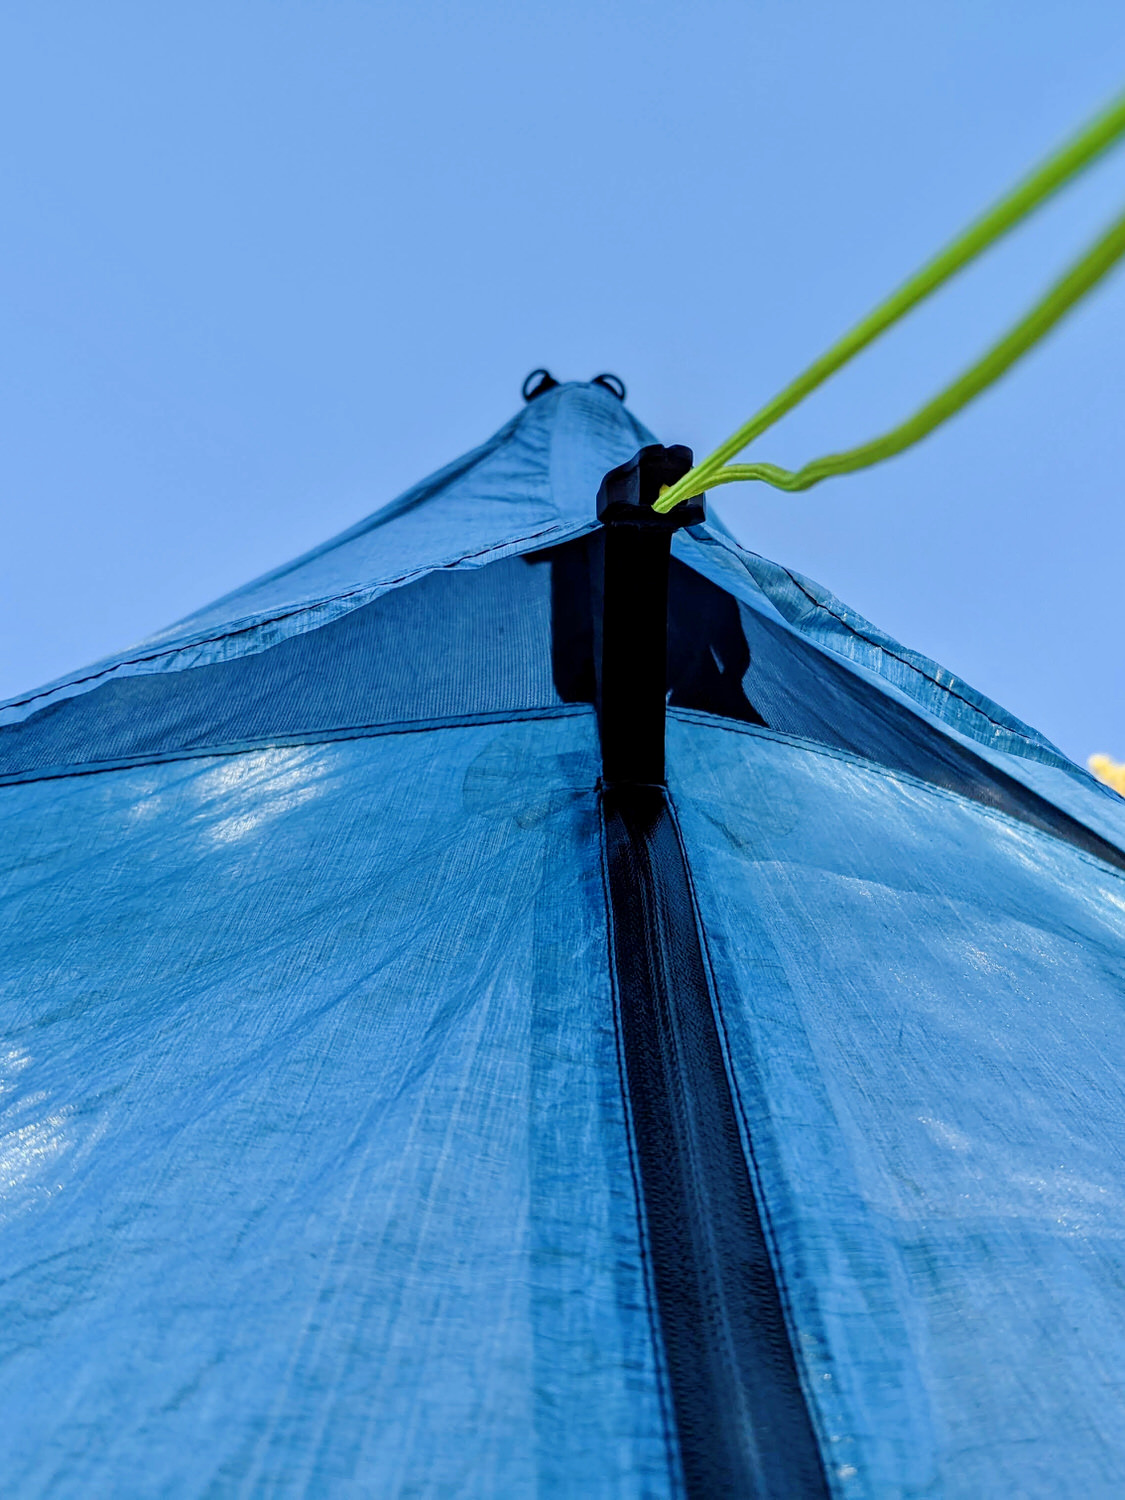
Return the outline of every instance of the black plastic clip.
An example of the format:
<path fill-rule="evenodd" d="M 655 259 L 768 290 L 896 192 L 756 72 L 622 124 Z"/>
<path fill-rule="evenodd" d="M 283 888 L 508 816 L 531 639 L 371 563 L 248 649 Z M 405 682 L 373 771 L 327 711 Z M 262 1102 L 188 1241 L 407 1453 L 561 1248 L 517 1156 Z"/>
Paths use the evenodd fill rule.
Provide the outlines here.
<path fill-rule="evenodd" d="M 521 393 L 525 402 L 531 402 L 560 384 L 545 368 L 539 368 L 531 372 L 525 379 L 521 388 Z"/>
<path fill-rule="evenodd" d="M 626 388 L 624 383 L 618 376 L 608 373 L 602 373 L 592 378 L 590 383 L 601 386 L 615 396 L 619 401 L 624 402 L 626 398 Z"/>
<path fill-rule="evenodd" d="M 707 512 L 703 495 L 681 503 L 666 515 L 651 509 L 662 488 L 678 481 L 692 466 L 692 452 L 685 446 L 650 445 L 604 477 L 597 498 L 597 515 L 604 528 L 601 627 L 597 701 L 604 781 L 608 784 L 665 784 L 665 718 L 667 691 L 668 580 L 671 540 L 674 531 L 704 521 Z"/>

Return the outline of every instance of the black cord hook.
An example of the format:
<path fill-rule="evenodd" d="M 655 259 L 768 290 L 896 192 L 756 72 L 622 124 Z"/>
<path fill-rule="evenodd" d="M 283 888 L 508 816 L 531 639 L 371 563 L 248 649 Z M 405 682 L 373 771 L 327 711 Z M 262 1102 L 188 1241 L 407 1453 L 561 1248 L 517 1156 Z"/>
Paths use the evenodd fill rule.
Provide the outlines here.
<path fill-rule="evenodd" d="M 599 385 L 611 392 L 619 401 L 624 402 L 626 398 L 626 388 L 624 383 L 618 376 L 608 373 L 603 373 L 593 377 L 591 383 Z"/>
<path fill-rule="evenodd" d="M 525 379 L 521 388 L 521 393 L 525 402 L 531 402 L 548 391 L 556 387 L 559 383 L 545 368 L 539 368 L 531 372 Z"/>

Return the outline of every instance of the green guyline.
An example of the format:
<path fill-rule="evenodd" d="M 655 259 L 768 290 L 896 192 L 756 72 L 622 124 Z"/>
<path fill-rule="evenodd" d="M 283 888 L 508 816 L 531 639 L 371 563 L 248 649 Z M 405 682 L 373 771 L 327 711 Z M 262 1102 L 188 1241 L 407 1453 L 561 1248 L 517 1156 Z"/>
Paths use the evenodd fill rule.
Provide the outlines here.
<path fill-rule="evenodd" d="M 744 480 L 760 480 L 787 491 L 804 490 L 826 478 L 863 468 L 903 451 L 947 420 L 995 380 L 1038 340 L 1125 255 L 1125 215 L 1120 218 L 1064 275 L 1032 310 L 963 374 L 905 422 L 875 440 L 838 454 L 823 456 L 795 472 L 770 464 L 728 465 L 727 461 L 779 420 L 864 348 L 1008 232 L 1125 134 L 1125 94 L 975 222 L 784 389 L 724 443 L 661 496 L 653 507 L 661 513 L 715 485 Z"/>

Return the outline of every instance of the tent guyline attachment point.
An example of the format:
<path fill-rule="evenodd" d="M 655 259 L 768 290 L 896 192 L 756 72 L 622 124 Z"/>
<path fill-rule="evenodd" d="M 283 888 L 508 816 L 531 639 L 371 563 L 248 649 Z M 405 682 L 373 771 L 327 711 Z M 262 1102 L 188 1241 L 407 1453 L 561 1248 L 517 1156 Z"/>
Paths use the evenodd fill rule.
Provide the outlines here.
<path fill-rule="evenodd" d="M 665 775 L 665 726 L 667 682 L 668 581 L 672 535 L 676 530 L 705 521 L 706 511 L 703 496 L 685 503 L 668 516 L 653 509 L 661 489 L 673 484 L 692 468 L 692 453 L 688 447 L 653 444 L 642 448 L 631 460 L 606 474 L 597 494 L 597 516 L 602 525 L 601 640 L 597 699 L 604 782 L 663 786 Z"/>
<path fill-rule="evenodd" d="M 531 402 L 561 384 L 546 368 L 541 367 L 532 371 L 525 379 L 521 388 L 521 393 L 525 402 Z M 597 385 L 608 391 L 623 403 L 626 399 L 627 391 L 624 383 L 619 376 L 606 372 L 591 377 L 590 384 Z"/>
<path fill-rule="evenodd" d="M 604 372 L 593 377 L 591 383 L 602 387 L 607 390 L 621 402 L 625 402 L 627 393 L 624 382 L 616 375 Z"/>
<path fill-rule="evenodd" d="M 525 402 L 530 403 L 553 388 L 557 387 L 559 383 L 546 368 L 537 368 L 529 373 L 521 387 L 521 394 Z"/>
<path fill-rule="evenodd" d="M 1125 253 L 1125 214 L 1121 214 L 1025 315 L 967 369 L 908 419 L 868 443 L 814 460 L 795 472 L 770 463 L 730 464 L 735 457 L 859 353 L 1025 219 L 1125 136 L 1125 98 L 1124 94 L 1030 173 L 832 346 L 687 475 L 658 498 L 657 509 L 666 512 L 711 486 L 754 479 L 786 491 L 802 491 L 828 478 L 861 470 L 907 450 L 964 408 L 1032 348 L 1109 273 Z"/>
<path fill-rule="evenodd" d="M 596 501 L 601 532 L 600 643 L 597 702 L 603 769 L 600 800 L 606 892 L 610 910 L 610 951 L 625 1099 L 636 1159 L 680 1467 L 688 1500 L 723 1495 L 827 1498 L 827 1489 L 738 1126 L 712 1002 L 706 957 L 678 823 L 664 784 L 670 550 L 674 531 L 706 520 L 702 496 L 663 516 L 652 507 L 661 490 L 691 470 L 691 450 L 653 444 L 604 476 Z"/>

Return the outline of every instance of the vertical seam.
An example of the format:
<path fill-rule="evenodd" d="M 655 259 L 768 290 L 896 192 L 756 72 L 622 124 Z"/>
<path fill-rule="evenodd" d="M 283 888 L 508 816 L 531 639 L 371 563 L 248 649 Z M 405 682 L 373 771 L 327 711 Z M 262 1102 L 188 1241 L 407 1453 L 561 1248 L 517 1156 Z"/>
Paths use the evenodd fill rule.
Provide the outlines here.
<path fill-rule="evenodd" d="M 828 1460 L 828 1434 L 824 1432 L 820 1412 L 813 1394 L 812 1383 L 798 1335 L 794 1311 L 785 1277 L 771 1206 L 764 1191 L 763 1178 L 742 1090 L 732 1062 L 733 1051 L 716 981 L 710 947 L 701 915 L 696 885 L 676 807 L 669 789 L 666 797 L 682 858 L 692 905 L 692 912 L 703 958 L 711 1006 L 722 1045 L 723 1062 L 732 1096 L 736 1102 L 748 1172 L 765 1233 L 772 1269 L 807 1412 L 816 1434 L 824 1476 L 830 1491 L 839 1494 Z"/>
<path fill-rule="evenodd" d="M 624 1065 L 620 1000 L 614 953 L 614 920 L 607 865 L 607 845 L 604 808 L 598 795 L 599 860 L 606 916 L 608 970 L 610 979 L 617 1074 L 623 1109 L 625 1131 L 645 1298 L 645 1307 L 654 1360 L 662 1428 L 671 1484 L 674 1493 L 681 1496 L 684 1492 L 678 1443 L 678 1435 L 674 1435 L 670 1406 L 671 1396 L 665 1364 L 662 1336 L 659 1330 L 655 1310 L 655 1291 L 650 1249 L 637 1160 L 631 1104 Z"/>

